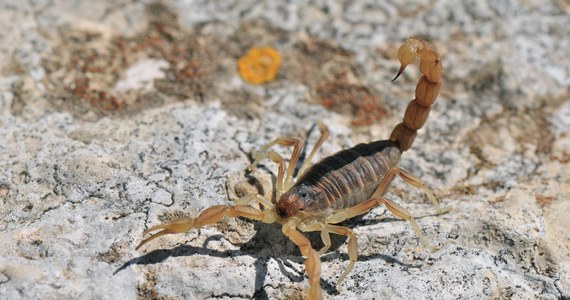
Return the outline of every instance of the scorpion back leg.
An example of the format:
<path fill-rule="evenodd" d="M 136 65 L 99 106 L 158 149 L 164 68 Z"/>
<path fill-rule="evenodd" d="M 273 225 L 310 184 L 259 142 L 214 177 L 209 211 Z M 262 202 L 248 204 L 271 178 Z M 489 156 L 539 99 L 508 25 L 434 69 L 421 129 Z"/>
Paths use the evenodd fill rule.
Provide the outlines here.
<path fill-rule="evenodd" d="M 216 223 L 224 217 L 242 217 L 250 219 L 257 220 L 267 223 L 274 223 L 277 217 L 272 210 L 261 211 L 252 207 L 240 205 L 233 206 L 221 205 L 217 205 L 204 210 L 197 218 L 183 218 L 149 228 L 142 234 L 144 236 L 154 231 L 160 230 L 157 233 L 141 241 L 141 243 L 135 248 L 138 249 L 145 244 L 163 235 L 168 234 L 181 233 L 186 232 L 192 229 L 201 227 L 207 225 Z"/>
<path fill-rule="evenodd" d="M 438 214 L 443 214 L 449 212 L 452 208 L 442 208 L 439 200 L 432 191 L 423 181 L 402 168 L 397 167 L 393 169 L 395 173 L 407 183 L 413 186 L 422 190 L 426 194 L 428 198 L 436 208 Z"/>
<path fill-rule="evenodd" d="M 303 256 L 306 256 L 305 267 L 309 282 L 308 299 L 314 300 L 318 299 L 322 299 L 322 290 L 320 286 L 320 277 L 321 263 L 319 255 L 312 247 L 308 239 L 296 229 L 299 220 L 291 220 L 283 225 L 282 231 L 294 244 L 298 246 Z"/>
<path fill-rule="evenodd" d="M 412 228 L 419 239 L 423 247 L 433 253 L 436 249 L 427 242 L 427 239 L 421 230 L 419 226 L 410 213 L 404 208 L 392 201 L 384 197 L 378 197 L 376 198 L 372 198 L 353 207 L 342 210 L 334 214 L 328 219 L 330 223 L 338 223 L 350 218 L 360 215 L 367 212 L 378 205 L 383 205 L 394 215 L 399 218 L 410 222 Z"/>
<path fill-rule="evenodd" d="M 435 195 L 431 189 L 420 179 L 403 169 L 398 167 L 394 167 L 389 170 L 373 195 L 372 198 L 383 196 L 384 193 L 393 179 L 396 174 L 401 178 L 407 183 L 413 186 L 422 190 L 426 195 L 430 201 L 436 208 L 437 214 L 443 214 L 449 212 L 451 208 L 441 208 L 439 199 Z"/>

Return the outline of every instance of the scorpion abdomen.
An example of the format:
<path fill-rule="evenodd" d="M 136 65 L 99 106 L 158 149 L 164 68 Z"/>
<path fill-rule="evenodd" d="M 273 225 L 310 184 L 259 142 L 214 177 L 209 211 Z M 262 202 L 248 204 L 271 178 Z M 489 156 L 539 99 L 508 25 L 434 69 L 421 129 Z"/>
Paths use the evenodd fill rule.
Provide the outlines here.
<path fill-rule="evenodd" d="M 384 177 L 389 170 L 397 165 L 401 153 L 395 142 L 386 140 L 367 143 L 359 144 L 352 148 L 340 151 L 320 161 L 307 170 L 297 182 L 294 186 L 299 186 L 304 185 L 323 190 L 326 200 L 330 205 L 329 207 L 335 210 L 351 207 L 364 201 L 368 200 Z"/>

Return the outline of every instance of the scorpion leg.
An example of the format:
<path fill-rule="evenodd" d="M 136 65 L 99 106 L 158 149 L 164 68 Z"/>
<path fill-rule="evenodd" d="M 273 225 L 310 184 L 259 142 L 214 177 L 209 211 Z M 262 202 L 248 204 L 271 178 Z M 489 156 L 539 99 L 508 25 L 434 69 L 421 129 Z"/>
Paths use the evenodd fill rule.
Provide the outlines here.
<path fill-rule="evenodd" d="M 270 151 L 268 154 L 269 158 L 274 162 L 278 164 L 278 174 L 276 182 L 276 195 L 275 199 L 279 199 L 281 195 L 285 192 L 284 187 L 285 182 L 284 181 L 285 177 L 286 163 L 284 159 L 281 155 L 274 151 Z"/>
<path fill-rule="evenodd" d="M 308 299 L 315 300 L 322 299 L 322 290 L 320 286 L 320 279 L 321 263 L 319 255 L 312 247 L 308 239 L 296 229 L 299 220 L 292 219 L 283 225 L 282 231 L 294 244 L 298 246 L 303 256 L 306 256 L 305 267 L 309 282 Z"/>
<path fill-rule="evenodd" d="M 248 205 L 253 200 L 257 202 L 267 209 L 270 209 L 274 207 L 274 204 L 270 201 L 259 194 L 250 194 L 252 195 L 247 195 L 242 197 L 239 199 L 235 200 L 236 205 Z"/>
<path fill-rule="evenodd" d="M 276 195 L 275 199 L 279 199 L 284 192 L 284 187 L 283 189 L 284 181 L 284 176 L 286 167 L 286 163 L 282 156 L 278 153 L 272 150 L 267 151 L 267 156 L 274 162 L 278 164 L 278 173 L 276 183 Z M 262 196 L 257 194 L 247 195 L 235 201 L 239 205 L 246 205 L 252 201 L 250 200 L 255 200 L 266 208 L 273 208 L 274 204 L 266 199 Z"/>
<path fill-rule="evenodd" d="M 317 123 L 320 131 L 320 135 L 318 139 L 310 153 L 306 158 L 303 163 L 298 173 L 299 177 L 301 175 L 311 166 L 313 157 L 317 151 L 322 145 L 327 138 L 328 138 L 329 134 L 328 128 L 323 124 L 320 122 Z"/>
<path fill-rule="evenodd" d="M 279 197 L 282 190 L 283 180 L 282 180 L 285 168 L 285 162 L 283 158 L 275 151 L 269 150 L 267 156 L 274 162 L 278 164 L 278 177 L 276 183 L 277 196 Z M 266 199 L 264 196 L 257 193 L 251 193 L 253 194 L 246 195 L 234 201 L 235 204 L 240 205 L 248 205 L 254 200 L 260 204 L 267 209 L 271 209 L 274 207 L 274 203 L 270 200 Z"/>
<path fill-rule="evenodd" d="M 303 145 L 303 140 L 296 138 L 282 137 L 274 140 L 262 146 L 260 150 L 254 152 L 253 154 L 254 162 L 247 168 L 251 170 L 254 169 L 257 164 L 262 160 L 269 156 L 270 151 L 269 150 L 273 145 L 288 146 L 293 146 L 294 148 L 287 169 L 286 174 L 283 180 L 284 184 L 284 190 L 288 190 L 293 184 L 293 176 L 296 164 L 301 152 Z"/>
<path fill-rule="evenodd" d="M 325 253 L 331 246 L 330 233 L 334 233 L 339 235 L 343 235 L 348 237 L 348 255 L 350 260 L 349 264 L 345 269 L 339 278 L 337 282 L 337 289 L 340 293 L 342 282 L 352 269 L 357 259 L 358 254 L 357 241 L 356 237 L 350 229 L 345 227 L 329 224 L 325 224 L 318 222 L 305 227 L 300 227 L 301 230 L 306 232 L 309 231 L 320 231 L 322 240 L 324 245 L 322 249 L 317 252 L 319 256 Z"/>
<path fill-rule="evenodd" d="M 417 223 L 408 211 L 394 202 L 384 197 L 378 197 L 376 198 L 372 198 L 353 207 L 342 210 L 334 214 L 328 218 L 328 223 L 338 223 L 350 218 L 363 214 L 375 207 L 382 204 L 394 215 L 399 218 L 410 222 L 415 233 L 418 237 L 422 246 L 431 252 L 435 252 L 436 248 L 430 245 Z"/>
<path fill-rule="evenodd" d="M 407 183 L 413 186 L 422 190 L 427 196 L 432 203 L 436 208 L 438 215 L 448 213 L 452 208 L 443 208 L 440 206 L 440 202 L 433 192 L 423 181 L 402 168 L 396 167 L 391 170 L 401 178 Z"/>
<path fill-rule="evenodd" d="M 394 167 L 389 170 L 386 174 L 384 178 L 379 185 L 371 198 L 383 196 L 389 185 L 393 179 L 396 174 L 401 178 L 407 183 L 413 186 L 422 190 L 426 195 L 430 201 L 436 208 L 437 214 L 444 214 L 450 211 L 452 208 L 443 208 L 440 206 L 440 202 L 431 189 L 422 181 L 418 178 L 414 176 L 407 171 L 403 169 L 398 167 Z"/>
<path fill-rule="evenodd" d="M 352 230 L 346 227 L 328 224 L 327 224 L 326 228 L 332 233 L 340 235 L 344 235 L 348 237 L 348 254 L 350 262 L 349 263 L 339 278 L 337 282 L 337 289 L 340 293 L 341 289 L 341 285 L 346 276 L 350 273 L 357 259 L 358 255 L 358 250 L 357 241 L 356 237 L 352 231 Z"/>
<path fill-rule="evenodd" d="M 320 231 L 323 244 L 323 247 L 318 251 L 318 255 L 320 256 L 324 254 L 330 247 L 331 245 L 331 241 L 329 231 L 327 227 L 324 223 L 318 222 L 312 224 L 308 226 L 302 226 L 301 223 L 298 227 L 301 231 L 305 232 L 309 232 Z"/>
<path fill-rule="evenodd" d="M 331 244 L 330 234 L 328 229 L 326 228 L 328 227 L 323 227 L 321 230 L 321 238 L 323 243 L 323 247 L 318 251 L 319 256 L 322 255 L 330 248 Z"/>
<path fill-rule="evenodd" d="M 135 250 L 139 249 L 143 245 L 163 235 L 168 234 L 181 233 L 186 232 L 192 229 L 201 227 L 207 225 L 216 223 L 224 217 L 242 217 L 250 219 L 257 220 L 267 223 L 272 223 L 276 222 L 278 217 L 273 210 L 269 210 L 261 211 L 252 207 L 240 205 L 235 206 L 217 205 L 204 210 L 197 218 L 183 218 L 149 228 L 142 234 L 145 236 L 151 232 L 159 230 L 157 233 L 147 238 L 142 240 Z"/>
<path fill-rule="evenodd" d="M 418 237 L 423 247 L 431 252 L 435 252 L 437 249 L 429 244 L 425 236 L 422 232 L 419 226 L 410 213 L 404 208 L 400 206 L 396 203 L 384 197 L 379 197 L 381 198 L 375 200 L 380 204 L 384 204 L 389 211 L 397 217 L 410 222 L 415 233 Z"/>

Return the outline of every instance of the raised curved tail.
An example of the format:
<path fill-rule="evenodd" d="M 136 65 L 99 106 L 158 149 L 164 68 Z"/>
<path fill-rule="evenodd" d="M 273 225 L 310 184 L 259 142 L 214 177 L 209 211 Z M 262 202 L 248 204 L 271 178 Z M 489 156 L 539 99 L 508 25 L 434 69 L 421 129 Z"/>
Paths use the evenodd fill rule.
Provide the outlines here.
<path fill-rule="evenodd" d="M 419 129 L 423 126 L 429 115 L 430 110 L 438 95 L 442 82 L 442 66 L 440 56 L 434 45 L 428 41 L 409 38 L 405 42 L 399 49 L 398 54 L 398 58 L 401 64 L 400 70 L 396 76 L 392 81 L 396 80 L 402 73 L 408 64 L 413 63 L 417 55 L 420 59 L 420 73 L 423 74 L 418 83 L 415 92 L 415 99 L 409 103 L 404 116 L 403 122 L 399 123 L 393 130 L 389 139 L 398 143 L 401 152 L 408 150 L 411 146 Z"/>

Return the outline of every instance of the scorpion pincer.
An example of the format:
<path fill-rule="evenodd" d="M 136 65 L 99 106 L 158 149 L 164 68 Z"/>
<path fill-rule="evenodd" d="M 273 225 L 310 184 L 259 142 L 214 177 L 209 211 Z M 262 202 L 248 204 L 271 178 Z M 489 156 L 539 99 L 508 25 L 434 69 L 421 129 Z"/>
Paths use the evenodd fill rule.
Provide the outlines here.
<path fill-rule="evenodd" d="M 253 155 L 255 159 L 250 168 L 254 167 L 260 160 L 268 158 L 278 164 L 278 172 L 276 182 L 276 203 L 258 194 L 249 195 L 242 198 L 239 203 L 257 201 L 263 208 L 259 209 L 248 205 L 219 205 L 208 208 L 195 218 L 184 218 L 149 228 L 143 235 L 158 231 L 141 242 L 137 248 L 163 235 L 183 232 L 220 221 L 224 217 L 241 217 L 269 223 L 282 223 L 282 231 L 300 250 L 305 259 L 305 267 L 309 282 L 308 299 L 322 299 L 322 291 L 319 283 L 321 267 L 320 255 L 327 251 L 331 244 L 330 233 L 347 236 L 349 263 L 338 279 L 337 286 L 339 290 L 343 281 L 354 265 L 357 259 L 357 240 L 352 230 L 346 227 L 335 225 L 345 220 L 365 213 L 379 205 L 383 205 L 397 217 L 409 222 L 423 247 L 434 252 L 434 247 L 430 246 L 411 214 L 405 209 L 384 196 L 388 187 L 396 175 L 409 184 L 422 190 L 440 213 L 444 213 L 434 193 L 420 180 L 398 166 L 401 154 L 410 148 L 418 130 L 423 126 L 428 117 L 430 109 L 437 97 L 442 83 L 442 65 L 440 56 L 434 45 L 428 41 L 410 38 L 398 49 L 398 56 L 401 66 L 393 81 L 399 77 L 407 66 L 419 56 L 421 77 L 415 91 L 415 99 L 409 103 L 402 122 L 394 128 L 388 140 L 374 141 L 370 143 L 357 145 L 351 149 L 343 150 L 311 166 L 311 160 L 317 150 L 328 136 L 328 129 L 319 123 L 320 136 L 315 145 L 299 169 L 299 178 L 294 178 L 294 173 L 304 142 L 296 138 L 281 137 L 265 145 Z M 308 240 L 301 232 L 320 231 L 324 247 L 317 252 Z M 282 156 L 269 148 L 275 145 L 294 147 L 288 165 Z"/>

